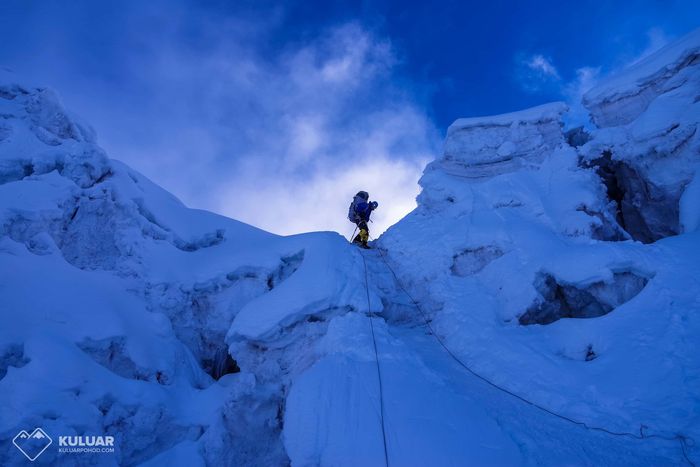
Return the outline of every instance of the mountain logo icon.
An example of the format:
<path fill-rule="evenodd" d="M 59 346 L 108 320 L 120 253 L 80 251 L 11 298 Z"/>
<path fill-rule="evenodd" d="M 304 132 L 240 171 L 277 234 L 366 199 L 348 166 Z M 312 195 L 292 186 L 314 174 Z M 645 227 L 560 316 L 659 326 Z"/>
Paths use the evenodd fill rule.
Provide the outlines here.
<path fill-rule="evenodd" d="M 21 430 L 13 439 L 13 444 L 31 461 L 35 460 L 52 444 L 52 440 L 50 436 L 40 428 L 36 428 L 31 434 L 24 430 Z"/>

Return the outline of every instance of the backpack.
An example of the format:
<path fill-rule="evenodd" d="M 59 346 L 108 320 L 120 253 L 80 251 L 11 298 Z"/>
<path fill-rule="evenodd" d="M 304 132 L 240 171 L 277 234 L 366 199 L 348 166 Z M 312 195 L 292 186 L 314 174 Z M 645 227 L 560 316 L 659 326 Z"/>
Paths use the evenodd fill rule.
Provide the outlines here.
<path fill-rule="evenodd" d="M 353 200 L 350 205 L 349 208 L 348 214 L 348 218 L 351 222 L 355 223 L 357 219 L 357 215 L 355 212 L 355 200 Z"/>
<path fill-rule="evenodd" d="M 353 200 L 351 204 L 350 202 L 350 207 L 348 210 L 348 220 L 351 222 L 355 222 L 355 216 L 356 218 L 355 211 L 355 200 Z"/>
<path fill-rule="evenodd" d="M 368 196 L 367 192 L 361 191 L 354 196 L 353 200 L 350 205 L 348 213 L 348 218 L 351 222 L 356 223 L 363 219 L 358 213 L 358 207 L 360 207 L 360 211 L 366 211 L 367 207 L 367 202 Z M 364 206 L 361 205 L 364 204 Z"/>

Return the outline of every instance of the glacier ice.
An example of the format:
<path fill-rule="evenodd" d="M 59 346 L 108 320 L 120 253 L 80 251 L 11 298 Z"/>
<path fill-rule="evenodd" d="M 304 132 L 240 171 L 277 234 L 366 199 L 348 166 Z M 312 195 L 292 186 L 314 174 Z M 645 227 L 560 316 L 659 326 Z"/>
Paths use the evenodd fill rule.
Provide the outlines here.
<path fill-rule="evenodd" d="M 564 107 L 557 103 L 499 116 L 457 120 L 448 133 L 444 154 L 425 168 L 417 209 L 391 228 L 379 239 L 403 280 L 429 312 L 432 325 L 453 352 L 486 377 L 557 412 L 588 423 L 621 431 L 638 431 L 640 423 L 666 435 L 680 431 L 697 439 L 698 376 L 700 372 L 696 342 L 698 328 L 698 261 L 697 210 L 695 174 L 700 160 L 700 137 L 696 131 L 700 118 L 700 64 L 696 58 L 700 45 L 700 29 L 592 89 L 583 99 L 596 124 L 584 131 L 566 132 L 561 123 Z M 666 443 L 666 463 L 681 463 L 684 456 L 678 444 Z M 642 460 L 644 448 L 638 444 L 633 465 L 656 461 Z M 626 461 L 607 459 L 601 463 L 622 464 Z"/>
<path fill-rule="evenodd" d="M 665 47 L 621 73 L 610 77 L 585 95 L 583 100 L 598 128 L 594 137 L 581 148 L 582 157 L 589 161 L 605 157 L 605 161 L 623 193 L 622 200 L 618 202 L 618 209 L 626 224 L 625 228 L 634 238 L 644 242 L 649 242 L 680 233 L 679 217 L 680 213 L 679 203 L 684 191 L 691 181 L 700 157 L 700 135 L 697 130 L 700 119 L 698 100 L 700 92 L 700 31 L 696 31 Z"/>
<path fill-rule="evenodd" d="M 592 284 L 581 285 L 560 283 L 552 275 L 542 274 L 537 277 L 535 286 L 540 295 L 540 299 L 518 318 L 520 324 L 549 324 L 561 318 L 594 318 L 604 315 L 633 298 L 647 285 L 648 279 L 630 272 L 615 272 L 609 282 L 598 281 Z"/>

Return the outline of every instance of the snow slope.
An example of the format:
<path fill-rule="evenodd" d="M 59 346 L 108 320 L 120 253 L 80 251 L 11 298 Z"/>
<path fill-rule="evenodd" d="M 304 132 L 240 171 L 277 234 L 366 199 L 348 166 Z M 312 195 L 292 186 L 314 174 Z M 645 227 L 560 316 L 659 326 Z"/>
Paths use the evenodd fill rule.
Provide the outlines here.
<path fill-rule="evenodd" d="M 0 329 L 0 464 L 24 466 L 25 460 L 10 443 L 18 430 L 42 427 L 50 436 L 114 434 L 117 452 L 88 455 L 63 454 L 51 446 L 37 462 L 67 465 L 435 465 L 678 465 L 698 455 L 688 442 L 685 455 L 676 434 L 700 440 L 699 318 L 700 300 L 700 175 L 698 31 L 589 92 L 584 101 L 599 128 L 573 136 L 561 128 L 567 106 L 558 102 L 500 116 L 457 120 L 448 131 L 444 155 L 426 166 L 418 208 L 386 232 L 369 252 L 356 249 L 338 234 L 324 231 L 283 238 L 211 213 L 191 209 L 138 173 L 103 153 L 90 126 L 66 111 L 52 90 L 18 84 L 13 76 L 0 75 L 0 309 L 4 324 Z M 664 436 L 640 440 L 587 429 L 546 412 L 479 379 L 461 364 L 497 385 L 561 415 L 612 431 Z"/>

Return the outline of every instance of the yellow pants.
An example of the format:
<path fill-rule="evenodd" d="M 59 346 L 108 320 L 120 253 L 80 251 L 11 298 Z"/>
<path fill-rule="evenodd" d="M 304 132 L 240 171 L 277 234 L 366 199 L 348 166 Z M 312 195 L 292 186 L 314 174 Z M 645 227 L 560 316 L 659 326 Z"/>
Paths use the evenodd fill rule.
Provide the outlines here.
<path fill-rule="evenodd" d="M 364 229 L 360 229 L 359 236 L 360 240 L 364 243 L 366 244 L 369 238 L 369 235 L 368 230 Z"/>

